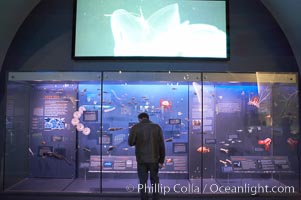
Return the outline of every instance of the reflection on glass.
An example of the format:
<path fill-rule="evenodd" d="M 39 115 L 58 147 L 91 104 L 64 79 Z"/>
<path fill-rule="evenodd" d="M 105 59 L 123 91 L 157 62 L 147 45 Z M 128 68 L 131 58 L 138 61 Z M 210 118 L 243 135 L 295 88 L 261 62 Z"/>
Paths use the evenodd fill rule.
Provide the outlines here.
<path fill-rule="evenodd" d="M 296 74 L 280 74 L 274 73 L 234 74 L 205 74 L 206 80 L 203 87 L 214 86 L 213 92 L 208 94 L 204 93 L 204 109 L 206 106 L 205 99 L 211 98 L 215 105 L 215 113 L 214 117 L 215 125 L 215 133 L 216 144 L 214 145 L 215 153 L 216 181 L 223 186 L 228 186 L 233 189 L 238 189 L 237 186 L 243 187 L 240 193 L 251 193 L 250 190 L 254 193 L 267 193 L 269 192 L 261 189 L 263 187 L 273 188 L 285 185 L 290 187 L 291 191 L 282 192 L 286 194 L 298 192 L 298 166 L 296 145 L 299 137 L 298 112 L 298 90 L 296 78 Z M 204 111 L 204 117 L 206 120 L 206 114 Z M 205 162 L 208 167 L 210 166 Z"/>
<path fill-rule="evenodd" d="M 71 192 L 90 192 L 94 193 L 117 192 L 127 192 L 128 186 L 136 193 L 138 188 L 137 166 L 134 148 L 128 146 L 127 142 L 129 130 L 137 121 L 137 115 L 142 112 L 148 112 L 151 120 L 162 127 L 166 149 L 166 159 L 163 167 L 160 171 L 160 192 L 187 194 L 207 194 L 228 193 L 222 189 L 228 187 L 234 190 L 240 188 L 236 193 L 243 194 L 268 193 L 260 189 L 259 185 L 268 188 L 290 186 L 280 194 L 299 193 L 299 164 L 297 151 L 300 137 L 299 128 L 299 107 L 297 75 L 293 73 L 165 73 L 106 72 L 102 74 L 90 73 L 33 73 L 19 72 L 9 74 L 9 81 L 7 85 L 6 131 L 4 186 L 6 191 Z M 103 76 L 104 80 L 99 79 Z"/>
<path fill-rule="evenodd" d="M 141 82 L 130 73 L 123 73 L 118 75 L 119 80 L 113 80 L 109 77 L 117 75 L 113 73 L 108 73 L 108 80 L 104 80 L 103 91 L 105 93 L 103 101 L 104 105 L 110 105 L 117 108 L 111 111 L 103 113 L 102 148 L 102 159 L 103 175 L 102 184 L 104 192 L 120 191 L 127 192 L 126 189 L 129 184 L 133 185 L 137 193 L 138 186 L 137 164 L 135 154 L 135 148 L 128 145 L 128 136 L 130 128 L 138 122 L 138 114 L 142 112 L 147 112 L 150 116 L 150 120 L 158 124 L 162 127 L 166 149 L 166 158 L 164 167 L 160 171 L 160 180 L 165 181 L 178 179 L 187 182 L 188 170 L 188 145 L 189 115 L 188 111 L 189 91 L 190 83 L 182 80 L 184 76 L 179 80 L 172 80 L 164 75 L 165 79 L 155 81 L 153 80 Z"/>

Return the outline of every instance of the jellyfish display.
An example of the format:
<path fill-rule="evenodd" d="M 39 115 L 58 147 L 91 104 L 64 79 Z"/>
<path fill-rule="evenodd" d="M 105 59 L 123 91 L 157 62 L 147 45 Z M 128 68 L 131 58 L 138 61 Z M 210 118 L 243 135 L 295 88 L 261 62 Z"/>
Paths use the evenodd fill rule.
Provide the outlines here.
<path fill-rule="evenodd" d="M 180 18 L 179 5 L 175 3 L 163 7 L 154 12 L 147 18 L 145 18 L 140 7 L 140 15 L 133 14 L 124 9 L 117 9 L 110 15 L 111 19 L 111 28 L 114 39 L 114 56 L 148 56 L 189 57 L 226 57 L 226 33 L 212 25 L 206 24 L 192 24 L 187 20 Z"/>

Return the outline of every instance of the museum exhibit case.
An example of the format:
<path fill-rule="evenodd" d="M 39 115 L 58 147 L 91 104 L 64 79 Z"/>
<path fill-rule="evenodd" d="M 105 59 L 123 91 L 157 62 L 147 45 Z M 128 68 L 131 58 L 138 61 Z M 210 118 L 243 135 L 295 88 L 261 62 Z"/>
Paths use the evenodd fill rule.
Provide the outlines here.
<path fill-rule="evenodd" d="M 166 153 L 164 166 L 159 172 L 160 179 L 159 192 L 165 194 L 231 194 L 284 193 L 299 193 L 300 169 L 298 157 L 299 133 L 298 73 L 270 73 L 266 72 L 246 73 L 151 72 L 120 72 L 8 72 L 6 107 L 6 126 L 4 184 L 4 191 L 103 193 L 137 193 L 139 187 L 135 154 L 135 148 L 128 145 L 128 137 L 131 127 L 138 123 L 137 114 L 144 112 L 148 113 L 151 121 L 160 125 L 163 131 Z"/>

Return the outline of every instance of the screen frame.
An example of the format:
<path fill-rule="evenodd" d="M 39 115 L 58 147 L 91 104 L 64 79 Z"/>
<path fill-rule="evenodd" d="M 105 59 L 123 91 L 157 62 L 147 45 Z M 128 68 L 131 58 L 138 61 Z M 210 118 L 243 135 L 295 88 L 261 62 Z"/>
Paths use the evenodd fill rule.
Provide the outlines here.
<path fill-rule="evenodd" d="M 73 3 L 73 15 L 72 36 L 72 45 L 71 58 L 74 60 L 79 60 L 77 61 L 84 60 L 106 61 L 178 61 L 176 62 L 183 61 L 185 62 L 190 61 L 224 61 L 229 61 L 230 59 L 230 38 L 229 17 L 229 0 L 206 0 L 209 1 L 223 1 L 225 2 L 226 26 L 226 57 L 224 58 L 212 57 L 168 57 L 164 56 L 160 57 L 152 56 L 79 56 L 75 54 L 76 42 L 76 32 L 77 10 L 77 1 L 79 0 L 74 0 Z"/>

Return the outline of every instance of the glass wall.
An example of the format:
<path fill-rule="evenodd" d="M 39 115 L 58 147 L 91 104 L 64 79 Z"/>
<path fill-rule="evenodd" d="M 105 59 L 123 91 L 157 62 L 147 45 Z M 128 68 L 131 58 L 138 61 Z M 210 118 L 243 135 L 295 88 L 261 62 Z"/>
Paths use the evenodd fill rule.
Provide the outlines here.
<path fill-rule="evenodd" d="M 4 178 L 4 189 L 8 191 L 37 191 L 41 192 L 62 191 L 87 191 L 89 187 L 82 187 L 90 183 L 81 184 L 80 180 L 87 180 L 87 172 L 90 165 L 90 153 L 100 154 L 100 150 L 97 144 L 93 150 L 86 147 L 90 142 L 89 138 L 100 133 L 100 120 L 99 116 L 101 112 L 90 113 L 85 110 L 99 110 L 101 103 L 101 95 L 99 95 L 101 87 L 101 73 L 73 73 L 69 72 L 61 73 L 57 72 L 53 73 L 39 73 L 25 72 L 19 73 L 15 73 L 9 73 L 7 88 L 6 131 L 6 136 Z M 98 179 L 90 184 L 95 187 L 96 191 L 100 191 L 99 173 Z M 96 125 L 89 123 L 92 119 Z"/>
<path fill-rule="evenodd" d="M 290 193 L 299 193 L 299 164 L 297 150 L 299 139 L 299 106 L 297 73 L 221 73 L 139 72 L 58 72 L 54 73 L 14 72 L 9 74 L 7 88 L 6 135 L 4 181 L 5 191 L 69 192 L 92 193 L 111 193 L 116 192 L 137 194 L 138 186 L 137 166 L 134 147 L 129 147 L 127 141 L 130 128 L 138 122 L 137 115 L 142 112 L 147 112 L 150 116 L 150 120 L 160 125 L 163 131 L 166 150 L 165 166 L 159 171 L 160 179 L 160 192 L 167 194 L 204 194 L 237 193 L 242 194 L 265 193 Z"/>
<path fill-rule="evenodd" d="M 297 146 L 299 138 L 299 107 L 297 78 L 296 74 L 266 73 L 238 74 L 224 73 L 204 73 L 204 88 L 209 87 L 213 87 L 212 93 L 204 93 L 205 99 L 210 98 L 214 101 L 214 120 L 215 124 L 214 133 L 216 141 L 211 148 L 216 152 L 215 157 L 216 180 L 223 193 L 225 188 L 236 189 L 244 193 L 256 194 L 259 193 L 287 193 L 298 192 L 299 168 L 299 163 L 297 153 Z M 204 112 L 204 119 L 206 119 L 206 112 Z"/>
<path fill-rule="evenodd" d="M 165 166 L 160 170 L 161 180 L 161 184 L 170 187 L 176 183 L 187 185 L 189 182 L 189 163 L 188 165 L 189 149 L 188 141 L 189 135 L 189 130 L 192 129 L 190 121 L 192 115 L 196 122 L 201 122 L 201 115 L 198 98 L 201 98 L 201 74 L 197 73 L 129 73 L 112 73 L 104 72 L 103 93 L 103 106 L 110 106 L 103 113 L 103 123 L 102 146 L 103 174 L 102 185 L 104 191 L 115 191 L 117 190 L 125 192 L 128 187 L 133 187 L 134 191 L 137 191 L 138 186 L 137 165 L 135 155 L 135 148 L 128 146 L 128 136 L 129 130 L 134 124 L 138 123 L 138 114 L 142 112 L 147 112 L 150 116 L 150 120 L 160 125 L 163 131 L 165 142 L 166 153 Z M 201 123 L 194 127 L 196 133 L 201 131 Z M 193 112 L 191 104 L 198 104 Z"/>

